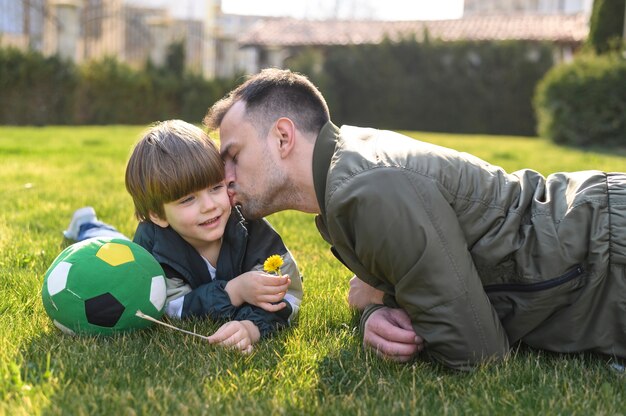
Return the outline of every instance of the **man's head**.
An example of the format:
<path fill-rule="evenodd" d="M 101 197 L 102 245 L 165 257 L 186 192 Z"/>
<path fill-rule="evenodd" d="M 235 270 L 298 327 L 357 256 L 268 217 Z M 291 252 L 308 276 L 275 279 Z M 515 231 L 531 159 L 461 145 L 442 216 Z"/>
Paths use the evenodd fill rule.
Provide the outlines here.
<path fill-rule="evenodd" d="M 311 160 L 305 160 L 302 150 L 305 141 L 311 147 L 321 129 L 330 119 L 327 104 L 318 89 L 304 76 L 287 70 L 267 69 L 250 78 L 209 109 L 204 121 L 209 130 L 219 129 L 222 155 L 226 170 L 226 179 L 229 184 L 233 203 L 241 204 L 246 217 L 257 218 L 285 209 L 298 209 L 311 212 L 303 201 L 302 190 L 298 183 L 302 178 L 296 166 L 306 164 L 311 165 Z"/>
<path fill-rule="evenodd" d="M 219 128 L 226 114 L 236 102 L 241 101 L 245 103 L 245 119 L 256 128 L 260 137 L 265 137 L 272 124 L 281 117 L 286 117 L 292 120 L 300 131 L 306 133 L 317 134 L 330 118 L 328 107 L 325 100 L 319 91 L 305 76 L 286 70 L 271 68 L 266 69 L 251 77 L 210 108 L 204 119 L 204 123 L 209 130 L 215 130 Z"/>
<path fill-rule="evenodd" d="M 165 219 L 164 204 L 174 201 L 186 195 L 219 183 L 224 180 L 224 166 L 215 143 L 199 128 L 180 120 L 170 120 L 156 124 L 148 129 L 134 147 L 126 168 L 126 188 L 133 199 L 136 217 L 142 221 L 149 220 L 151 214 Z"/>

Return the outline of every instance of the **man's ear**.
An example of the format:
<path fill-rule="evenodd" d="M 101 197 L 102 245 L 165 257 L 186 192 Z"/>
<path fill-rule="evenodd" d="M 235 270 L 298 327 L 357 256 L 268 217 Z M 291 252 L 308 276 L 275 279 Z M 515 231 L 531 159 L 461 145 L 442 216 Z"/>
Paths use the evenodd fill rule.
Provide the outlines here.
<path fill-rule="evenodd" d="M 166 220 L 161 218 L 155 213 L 151 211 L 150 212 L 149 216 L 151 221 L 155 224 L 163 228 L 167 228 L 169 226 L 169 222 Z"/>
<path fill-rule="evenodd" d="M 284 117 L 277 119 L 276 125 L 276 129 L 279 135 L 279 153 L 282 158 L 286 157 L 293 149 L 295 145 L 296 137 L 296 129 L 295 125 L 291 119 Z"/>

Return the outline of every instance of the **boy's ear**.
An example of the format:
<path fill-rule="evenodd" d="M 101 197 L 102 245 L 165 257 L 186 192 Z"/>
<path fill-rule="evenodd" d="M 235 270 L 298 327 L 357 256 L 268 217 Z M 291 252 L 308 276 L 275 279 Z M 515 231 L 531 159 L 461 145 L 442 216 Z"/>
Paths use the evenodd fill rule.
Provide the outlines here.
<path fill-rule="evenodd" d="M 278 133 L 279 146 L 278 148 L 280 156 L 284 158 L 292 151 L 295 145 L 296 128 L 294 122 L 290 119 L 286 117 L 282 117 L 277 120 L 276 125 L 276 129 Z"/>
<path fill-rule="evenodd" d="M 168 221 L 159 217 L 156 213 L 155 213 L 151 211 L 150 212 L 149 216 L 151 221 L 155 224 L 163 228 L 167 228 L 169 225 Z"/>

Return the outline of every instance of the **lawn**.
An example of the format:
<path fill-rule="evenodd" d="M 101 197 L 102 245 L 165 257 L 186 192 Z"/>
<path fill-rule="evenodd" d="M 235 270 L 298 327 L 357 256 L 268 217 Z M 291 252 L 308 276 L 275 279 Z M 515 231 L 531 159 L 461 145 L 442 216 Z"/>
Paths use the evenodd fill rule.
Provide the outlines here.
<path fill-rule="evenodd" d="M 0 181 L 2 185 L 0 212 L 0 415 L 23 415 L 246 414 L 270 415 L 281 414 L 566 414 L 626 414 L 626 375 L 615 372 L 604 357 L 586 354 L 563 356 L 517 347 L 505 362 L 461 374 L 420 360 L 401 365 L 384 361 L 361 349 L 357 315 L 347 307 L 346 298 L 351 273 L 332 257 L 325 242 L 317 235 L 312 216 L 288 211 L 269 217 L 297 259 L 305 277 L 305 294 L 298 325 L 259 345 L 249 357 L 211 346 L 199 339 L 160 327 L 109 338 L 65 336 L 52 325 L 42 306 L 40 293 L 44 272 L 66 243 L 61 234 L 75 209 L 92 204 L 101 219 L 117 226 L 124 233 L 131 236 L 136 225 L 131 200 L 124 188 L 124 170 L 130 147 L 144 128 L 135 126 L 92 127 L 0 128 Z M 543 172 L 591 169 L 626 171 L 626 154 L 612 151 L 584 151 L 560 147 L 535 138 L 410 133 L 414 137 L 475 154 L 510 171 L 528 166 Z M 185 321 L 179 326 L 207 335 L 218 327 L 209 321 Z"/>

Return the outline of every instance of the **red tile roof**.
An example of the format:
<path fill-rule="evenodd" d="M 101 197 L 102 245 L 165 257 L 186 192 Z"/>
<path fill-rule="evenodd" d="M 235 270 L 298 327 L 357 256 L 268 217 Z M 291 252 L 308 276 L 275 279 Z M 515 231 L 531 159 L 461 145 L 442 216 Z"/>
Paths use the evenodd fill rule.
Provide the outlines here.
<path fill-rule="evenodd" d="M 588 36 L 588 16 L 583 14 L 557 15 L 517 15 L 471 16 L 463 19 L 431 21 L 357 21 L 335 20 L 318 21 L 287 18 L 261 20 L 240 36 L 239 43 L 243 46 L 299 46 L 365 44 L 375 44 L 381 42 L 386 36 L 393 41 L 414 34 L 420 40 L 426 28 L 431 38 L 437 38 L 445 41 L 464 40 L 526 40 L 549 41 L 567 43 L 580 43 Z"/>

